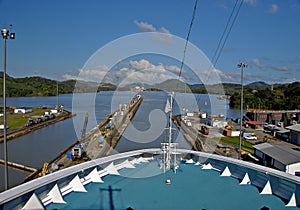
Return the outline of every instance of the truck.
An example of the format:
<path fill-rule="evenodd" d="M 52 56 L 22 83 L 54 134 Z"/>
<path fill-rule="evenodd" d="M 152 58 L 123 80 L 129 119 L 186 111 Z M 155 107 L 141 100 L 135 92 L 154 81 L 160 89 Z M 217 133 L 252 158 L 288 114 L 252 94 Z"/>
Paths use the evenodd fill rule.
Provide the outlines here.
<path fill-rule="evenodd" d="M 199 132 L 205 135 L 208 135 L 209 134 L 209 130 L 207 126 L 203 125 L 202 125 L 199 130 Z"/>
<path fill-rule="evenodd" d="M 76 160 L 79 159 L 79 160 L 86 156 L 86 153 L 85 148 L 83 144 L 77 144 L 79 145 L 75 145 L 72 149 L 72 160 Z"/>

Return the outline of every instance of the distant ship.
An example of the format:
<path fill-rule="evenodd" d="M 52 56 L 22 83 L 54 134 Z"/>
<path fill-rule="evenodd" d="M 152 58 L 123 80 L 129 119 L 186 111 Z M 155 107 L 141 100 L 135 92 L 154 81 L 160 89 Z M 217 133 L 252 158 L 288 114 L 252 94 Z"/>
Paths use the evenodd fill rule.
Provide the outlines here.
<path fill-rule="evenodd" d="M 145 88 L 142 86 L 136 86 L 133 88 L 131 88 L 131 91 L 139 93 L 140 92 L 145 91 Z"/>

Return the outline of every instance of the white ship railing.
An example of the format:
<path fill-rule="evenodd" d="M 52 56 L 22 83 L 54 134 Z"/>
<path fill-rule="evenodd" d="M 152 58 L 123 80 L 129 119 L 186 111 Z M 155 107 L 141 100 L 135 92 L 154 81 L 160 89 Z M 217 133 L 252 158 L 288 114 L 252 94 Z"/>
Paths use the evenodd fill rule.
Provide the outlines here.
<path fill-rule="evenodd" d="M 124 167 L 131 167 L 136 163 L 138 159 L 135 159 L 131 162 L 127 162 L 126 159 L 139 156 L 143 154 L 161 154 L 162 152 L 160 148 L 156 148 L 152 149 L 145 149 L 121 153 L 97 159 L 67 168 L 45 176 L 36 179 L 0 193 L 0 208 L 11 202 L 19 206 L 24 206 L 26 200 L 21 198 L 28 197 L 28 194 L 38 193 L 37 196 L 41 200 L 43 200 L 44 205 L 49 203 L 49 188 L 44 186 L 51 185 L 52 190 L 56 190 L 55 186 L 59 180 L 62 180 L 69 176 L 72 181 L 65 179 L 65 185 L 60 186 L 60 190 L 62 194 L 68 193 L 73 186 L 75 181 L 79 188 L 90 182 L 94 178 L 101 182 L 101 177 L 111 173 L 115 173 L 120 169 Z M 220 171 L 222 176 L 232 176 L 243 181 L 240 183 L 250 183 L 263 191 L 260 193 L 267 193 L 276 195 L 284 199 L 290 203 L 294 203 L 300 206 L 300 178 L 277 170 L 252 163 L 218 155 L 183 149 L 177 149 L 177 151 L 183 155 L 188 154 L 192 156 L 193 161 L 197 164 L 204 164 L 203 168 L 212 169 Z M 107 167 L 102 170 L 96 172 L 100 178 L 95 177 L 95 172 L 92 170 L 100 165 L 106 165 Z M 77 176 L 84 171 L 88 170 L 90 174 L 81 179 Z M 62 201 L 64 200 L 61 197 L 55 198 Z M 120 163 L 118 164 L 111 164 L 115 161 Z M 45 187 L 44 192 L 40 190 Z"/>

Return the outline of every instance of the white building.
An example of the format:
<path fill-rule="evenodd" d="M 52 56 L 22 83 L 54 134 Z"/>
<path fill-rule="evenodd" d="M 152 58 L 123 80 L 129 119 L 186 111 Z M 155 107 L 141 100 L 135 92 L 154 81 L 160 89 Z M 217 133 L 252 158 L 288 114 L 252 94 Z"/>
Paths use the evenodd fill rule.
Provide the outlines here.
<path fill-rule="evenodd" d="M 15 114 L 22 113 L 24 114 L 32 112 L 32 108 L 28 107 L 22 107 L 14 109 L 14 112 Z"/>
<path fill-rule="evenodd" d="M 4 128 L 4 124 L 1 124 L 0 126 L 0 130 L 3 130 Z M 6 126 L 7 130 L 9 128 L 7 124 Z"/>
<path fill-rule="evenodd" d="M 283 171 L 290 174 L 299 176 L 300 174 L 300 152 L 283 146 L 274 144 L 267 143 L 263 143 L 254 146 L 255 149 L 254 154 L 262 161 L 263 165 Z"/>
<path fill-rule="evenodd" d="M 292 143 L 299 145 L 300 145 L 300 124 L 295 124 L 297 125 L 294 125 L 286 127 L 286 129 L 290 130 L 290 137 L 289 141 Z"/>

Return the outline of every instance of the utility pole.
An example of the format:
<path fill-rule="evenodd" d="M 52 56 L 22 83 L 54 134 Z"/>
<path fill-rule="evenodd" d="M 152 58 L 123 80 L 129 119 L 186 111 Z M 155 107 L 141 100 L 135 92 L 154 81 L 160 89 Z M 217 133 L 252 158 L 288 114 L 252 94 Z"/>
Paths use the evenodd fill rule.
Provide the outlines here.
<path fill-rule="evenodd" d="M 245 69 L 248 65 L 246 63 L 242 62 L 237 65 L 238 68 L 241 68 L 241 98 L 240 102 L 241 100 L 240 109 L 240 132 L 239 147 L 238 158 L 241 159 L 242 140 L 242 129 L 243 113 L 243 91 L 244 93 L 243 89 L 244 77 L 243 79 L 244 75 L 244 67 Z"/>
<path fill-rule="evenodd" d="M 3 120 L 3 133 L 4 157 L 4 177 L 5 181 L 4 186 L 5 190 L 8 190 L 8 165 L 7 142 L 7 132 L 6 107 L 6 41 L 8 38 L 13 39 L 15 39 L 15 33 L 9 33 L 9 30 L 4 28 L 1 30 L 1 34 L 4 41 L 4 61 L 3 84 Z M 10 30 L 12 30 L 12 25 L 10 25 Z"/>
<path fill-rule="evenodd" d="M 57 94 L 56 92 L 57 98 L 57 109 L 59 106 L 59 90 L 58 81 L 57 79 L 56 90 Z"/>

